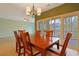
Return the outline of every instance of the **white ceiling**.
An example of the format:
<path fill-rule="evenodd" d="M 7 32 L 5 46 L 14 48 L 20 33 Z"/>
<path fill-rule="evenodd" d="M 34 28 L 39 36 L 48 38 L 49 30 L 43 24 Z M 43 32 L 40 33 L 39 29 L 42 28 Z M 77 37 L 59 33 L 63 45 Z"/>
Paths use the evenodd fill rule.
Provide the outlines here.
<path fill-rule="evenodd" d="M 4 18 L 14 20 L 24 20 L 25 15 L 26 17 L 25 13 L 25 9 L 27 6 L 32 7 L 34 5 L 31 3 L 0 3 L 0 18 Z M 62 3 L 36 3 L 35 4 L 34 3 L 35 9 L 39 7 L 40 8 L 42 9 L 42 12 L 46 11 L 52 8 L 54 8 L 58 6 L 64 4 Z"/>

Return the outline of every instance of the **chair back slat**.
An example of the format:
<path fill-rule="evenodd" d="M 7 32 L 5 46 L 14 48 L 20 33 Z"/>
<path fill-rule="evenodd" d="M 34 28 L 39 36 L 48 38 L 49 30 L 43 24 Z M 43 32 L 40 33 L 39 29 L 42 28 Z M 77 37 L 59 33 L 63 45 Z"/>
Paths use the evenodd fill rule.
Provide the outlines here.
<path fill-rule="evenodd" d="M 40 30 L 36 30 L 35 33 L 35 40 L 36 44 L 38 44 L 40 39 L 41 39 L 40 31 L 41 32 Z"/>
<path fill-rule="evenodd" d="M 71 39 L 72 34 L 71 33 L 67 33 L 63 46 L 60 54 L 62 57 L 64 55 L 68 44 L 70 37 Z"/>
<path fill-rule="evenodd" d="M 40 30 L 36 30 L 35 33 L 35 38 L 41 38 L 40 32 L 42 32 Z"/>
<path fill-rule="evenodd" d="M 18 33 L 17 35 L 17 31 L 14 31 L 15 38 L 17 43 L 20 45 L 20 39 Z"/>
<path fill-rule="evenodd" d="M 21 32 L 23 43 L 25 51 L 26 52 L 28 52 L 29 51 L 32 56 L 32 49 L 30 40 L 30 36 L 28 32 L 23 32 L 22 34 Z"/>
<path fill-rule="evenodd" d="M 22 35 L 21 34 L 26 31 L 24 30 L 18 30 L 18 34 L 20 37 L 21 39 L 22 37 Z"/>
<path fill-rule="evenodd" d="M 45 31 L 46 33 L 46 34 L 45 38 L 44 38 L 47 45 L 48 45 L 50 40 L 52 41 L 53 31 L 51 30 Z"/>

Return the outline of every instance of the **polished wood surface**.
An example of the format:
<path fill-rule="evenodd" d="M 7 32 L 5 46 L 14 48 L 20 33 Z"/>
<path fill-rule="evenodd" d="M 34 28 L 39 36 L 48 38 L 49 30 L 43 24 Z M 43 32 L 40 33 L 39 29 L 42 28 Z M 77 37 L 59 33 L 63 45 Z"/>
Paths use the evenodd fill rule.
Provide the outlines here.
<path fill-rule="evenodd" d="M 44 39 L 46 42 L 46 44 L 49 44 L 49 41 L 53 42 L 54 37 L 52 40 L 53 34 L 53 30 L 44 30 L 44 31 L 46 34 L 44 38 Z M 59 49 L 59 39 L 58 41 L 53 44 L 56 45 L 57 45 L 57 49 Z M 56 37 L 56 39 L 57 39 L 57 38 Z"/>
<path fill-rule="evenodd" d="M 23 33 L 21 33 L 21 36 L 22 36 L 22 41 L 23 41 L 24 49 L 23 51 L 25 52 L 23 53 L 25 57 L 25 55 L 32 56 L 39 54 L 39 51 L 35 50 L 35 48 L 31 45 L 30 36 L 28 32 L 23 32 Z M 35 51 L 34 50 L 35 50 Z"/>
<path fill-rule="evenodd" d="M 31 40 L 31 44 L 35 47 L 38 49 L 36 50 L 38 50 L 42 53 L 40 54 L 44 56 L 45 55 L 46 55 L 48 47 L 49 48 L 57 42 L 58 42 L 59 39 L 55 40 L 54 38 L 55 41 L 54 42 L 52 41 L 47 41 L 49 42 L 46 41 L 42 38 L 41 37 L 39 34 L 41 33 L 39 31 L 37 34 L 36 32 L 35 38 Z"/>
<path fill-rule="evenodd" d="M 47 49 L 52 52 L 51 55 L 55 56 L 56 55 L 61 56 L 65 56 L 66 54 L 66 50 L 70 37 L 71 39 L 72 34 L 71 33 L 67 33 L 65 40 L 63 45 L 58 45 L 62 47 L 61 51 L 60 52 L 60 53 L 50 49 Z"/>
<path fill-rule="evenodd" d="M 21 55 L 21 51 L 23 48 L 23 44 L 20 37 L 17 32 L 18 31 L 14 31 L 14 35 L 16 40 L 16 51 L 18 54 L 19 57 Z"/>
<path fill-rule="evenodd" d="M 34 55 L 38 55 L 36 54 L 41 53 L 42 56 L 46 55 L 47 51 L 48 47 L 49 48 L 57 42 L 58 42 L 59 39 L 56 40 L 56 38 L 54 38 L 51 40 L 55 39 L 55 41 L 51 41 L 50 39 L 52 38 L 49 39 L 50 34 L 48 34 L 49 32 L 45 35 L 47 36 L 45 39 L 41 37 L 40 32 L 42 31 L 36 31 L 34 36 L 35 37 L 30 39 L 30 36 L 28 32 L 23 31 L 19 31 L 19 36 L 22 43 L 23 41 L 23 53 L 24 57 L 26 55 L 32 55 L 33 56 L 33 51 L 32 47 L 33 47 L 37 50 L 40 51 L 35 54 Z M 20 53 L 19 52 L 19 54 L 20 54 Z"/>

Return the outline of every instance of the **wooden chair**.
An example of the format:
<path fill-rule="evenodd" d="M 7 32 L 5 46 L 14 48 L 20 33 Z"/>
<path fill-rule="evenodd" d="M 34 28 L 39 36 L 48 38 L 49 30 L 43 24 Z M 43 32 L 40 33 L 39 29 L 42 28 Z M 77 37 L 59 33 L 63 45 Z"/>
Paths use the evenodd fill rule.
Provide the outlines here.
<path fill-rule="evenodd" d="M 36 30 L 35 33 L 35 37 L 34 38 L 36 43 L 39 43 L 39 39 L 41 39 L 40 31 L 41 32 L 40 30 Z"/>
<path fill-rule="evenodd" d="M 37 55 L 39 52 L 38 51 L 34 51 L 34 49 L 31 44 L 30 37 L 28 32 L 24 32 L 23 34 L 22 32 L 22 37 L 24 48 L 24 54 L 23 52 L 24 56 L 26 55 L 31 56 Z"/>
<path fill-rule="evenodd" d="M 59 54 L 58 52 L 57 52 L 51 49 L 47 49 L 51 52 L 48 54 L 52 55 L 57 56 L 55 55 L 61 56 L 65 56 L 66 54 L 66 50 L 70 37 L 71 39 L 72 34 L 71 33 L 67 33 L 65 40 L 63 45 L 60 45 L 62 48 Z"/>
<path fill-rule="evenodd" d="M 24 30 L 20 29 L 18 31 L 26 32 L 24 31 L 26 30 L 22 29 Z"/>
<path fill-rule="evenodd" d="M 20 39 L 21 39 L 17 33 L 17 31 L 14 31 L 14 33 L 16 41 L 16 51 L 20 57 L 21 53 L 21 51 L 23 48 L 23 47 L 22 43 Z"/>
<path fill-rule="evenodd" d="M 53 42 L 53 38 L 52 40 L 53 34 L 53 30 L 44 30 L 44 31 L 46 34 L 44 38 L 45 40 L 46 38 L 47 44 L 49 44 L 49 41 Z M 57 49 L 59 49 L 59 39 L 58 41 L 53 44 L 53 45 L 57 45 Z M 51 44 L 50 48 L 52 46 Z"/>
<path fill-rule="evenodd" d="M 43 37 L 41 35 L 41 31 L 40 30 L 36 30 L 35 35 L 35 43 L 40 47 L 42 47 L 40 48 L 38 48 L 37 48 L 43 57 L 45 55 L 44 50 L 45 49 L 41 49 L 43 47 L 45 46 L 45 42 Z"/>
<path fill-rule="evenodd" d="M 48 40 L 52 41 L 53 33 L 53 31 L 51 30 L 47 30 L 43 32 L 47 32 L 46 33 L 45 39 L 48 38 Z"/>
<path fill-rule="evenodd" d="M 21 34 L 26 31 L 24 30 L 18 30 L 18 34 L 20 38 L 20 39 L 22 43 L 22 35 Z"/>

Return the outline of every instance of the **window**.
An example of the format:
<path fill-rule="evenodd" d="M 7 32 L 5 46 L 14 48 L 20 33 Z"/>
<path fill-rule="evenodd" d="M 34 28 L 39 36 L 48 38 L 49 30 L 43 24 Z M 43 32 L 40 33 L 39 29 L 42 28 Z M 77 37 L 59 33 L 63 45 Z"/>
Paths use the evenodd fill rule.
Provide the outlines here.
<path fill-rule="evenodd" d="M 44 22 L 43 21 L 39 21 L 38 24 L 38 30 L 42 31 L 41 32 L 41 36 L 45 35 L 44 34 L 43 30 L 44 32 Z"/>
<path fill-rule="evenodd" d="M 60 35 L 60 18 L 56 18 L 58 19 L 52 19 L 52 29 L 54 33 L 53 34 L 54 37 L 58 37 L 59 39 Z"/>
<path fill-rule="evenodd" d="M 49 20 L 45 20 L 44 25 L 44 30 L 50 30 L 50 20 L 48 19 Z"/>
<path fill-rule="evenodd" d="M 69 46 L 73 48 L 74 47 L 76 47 L 77 37 L 78 33 L 77 35 L 78 31 L 77 33 L 77 23 L 78 25 L 77 20 L 77 16 L 72 16 L 70 17 L 65 17 L 64 20 L 64 37 L 65 37 L 67 32 L 71 32 L 72 34 L 72 36 L 69 42 Z"/>

